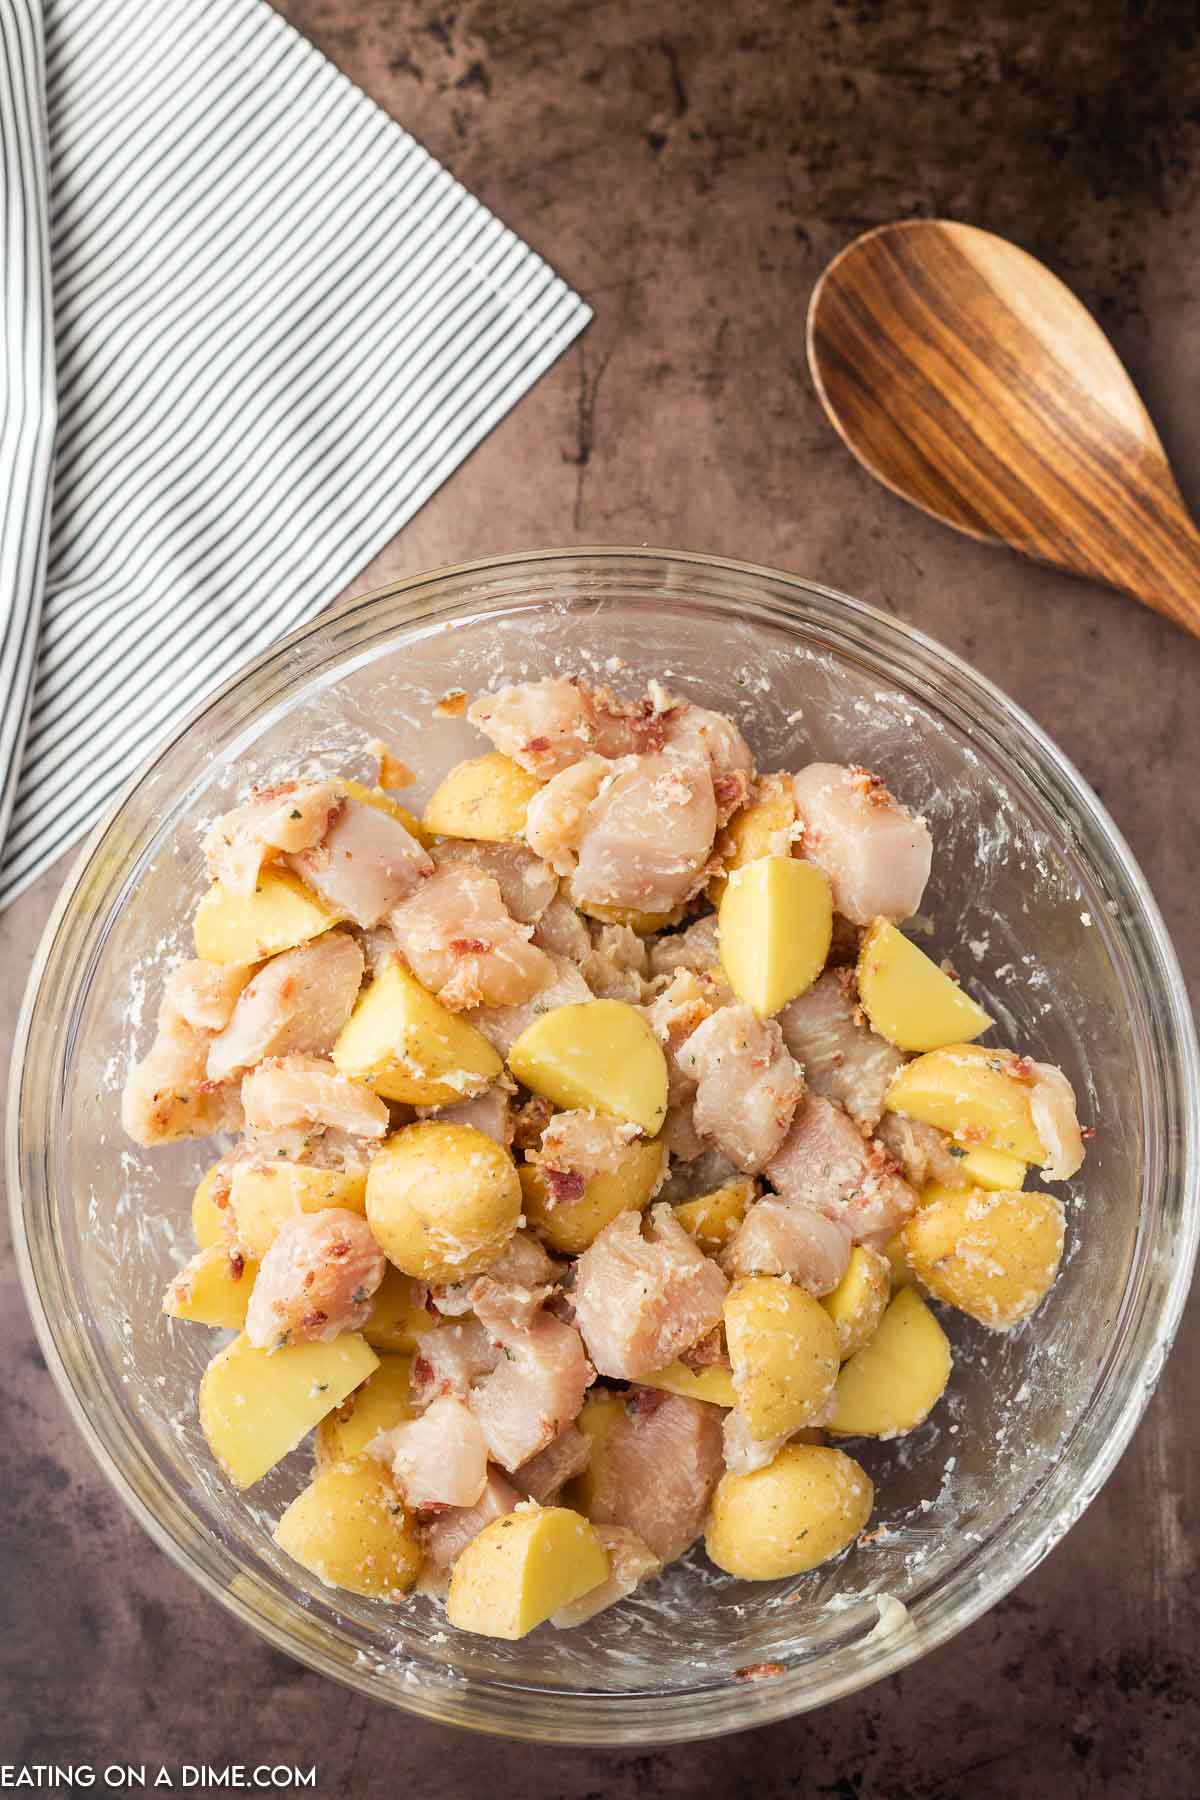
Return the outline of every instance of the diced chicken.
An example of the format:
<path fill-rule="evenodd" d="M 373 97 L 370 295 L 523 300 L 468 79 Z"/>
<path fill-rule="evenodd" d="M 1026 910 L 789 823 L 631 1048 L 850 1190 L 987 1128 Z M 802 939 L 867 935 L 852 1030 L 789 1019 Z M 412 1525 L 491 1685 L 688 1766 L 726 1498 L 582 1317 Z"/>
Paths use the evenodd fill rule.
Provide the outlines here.
<path fill-rule="evenodd" d="M 606 1579 L 595 1588 L 551 1615 L 550 1623 L 557 1629 L 569 1629 L 581 1625 L 629 1596 L 644 1581 L 658 1574 L 662 1565 L 650 1548 L 633 1532 L 624 1527 L 600 1525 L 594 1528 L 608 1558 L 609 1570 Z"/>
<path fill-rule="evenodd" d="M 255 972 L 257 964 L 218 964 L 196 959 L 183 962 L 168 975 L 164 984 L 164 996 L 174 1008 L 180 1019 L 197 1032 L 220 1033 L 228 1024 L 239 996 Z"/>
<path fill-rule="evenodd" d="M 506 1149 L 512 1143 L 513 1125 L 510 1096 L 502 1087 L 494 1086 L 471 1099 L 440 1108 L 417 1108 L 419 1118 L 434 1118 L 440 1122 L 465 1124 L 483 1132 Z"/>
<path fill-rule="evenodd" d="M 364 928 L 376 926 L 388 912 L 413 893 L 434 868 L 430 856 L 398 819 L 381 809 L 348 797 L 334 814 L 320 843 L 284 859 L 291 868 L 337 912 Z"/>
<path fill-rule="evenodd" d="M 490 738 L 495 748 L 544 781 L 591 752 L 595 738 L 595 716 L 588 691 L 580 682 L 561 677 L 508 686 L 481 696 L 467 710 L 467 719 Z"/>
<path fill-rule="evenodd" d="M 526 810 L 525 838 L 531 850 L 561 876 L 571 875 L 576 865 L 578 848 L 586 829 L 589 810 L 604 783 L 612 773 L 612 764 L 602 757 L 589 755 L 556 774 L 530 801 Z"/>
<path fill-rule="evenodd" d="M 471 1403 L 493 1460 L 512 1473 L 544 1449 L 577 1417 L 594 1374 L 578 1331 L 548 1312 L 540 1313 L 524 1328 L 513 1325 L 503 1309 L 489 1305 L 489 1296 L 481 1295 L 476 1303 L 481 1321 L 501 1347 L 504 1355 L 493 1370 L 472 1392 Z"/>
<path fill-rule="evenodd" d="M 720 1257 L 721 1265 L 731 1278 L 762 1274 L 785 1276 L 817 1297 L 834 1291 L 844 1274 L 850 1257 L 851 1237 L 847 1226 L 806 1206 L 789 1204 L 766 1197 L 751 1207 Z"/>
<path fill-rule="evenodd" d="M 179 1139 L 241 1128 L 242 1106 L 237 1086 L 212 1082 L 205 1067 L 212 1035 L 189 1024 L 168 993 L 160 1005 L 156 1038 L 146 1057 L 129 1072 L 122 1097 L 122 1122 L 125 1132 L 136 1142 L 146 1147 Z"/>
<path fill-rule="evenodd" d="M 896 801 L 880 779 L 863 768 L 818 762 L 797 773 L 792 784 L 797 811 L 804 828 L 802 853 L 825 873 L 831 884 L 835 909 L 856 924 L 865 925 L 878 915 L 899 923 L 918 911 L 931 868 L 932 844 L 926 821 Z"/>
<path fill-rule="evenodd" d="M 679 1048 L 677 1060 L 683 1074 L 697 1083 L 692 1122 L 700 1137 L 711 1141 L 746 1174 L 762 1169 L 783 1144 L 804 1089 L 803 1073 L 787 1052 L 778 1022 L 759 1019 L 749 1006 L 738 1004 L 722 1007 L 702 1023 Z"/>
<path fill-rule="evenodd" d="M 769 1465 L 788 1440 L 787 1434 L 758 1440 L 751 1434 L 744 1415 L 737 1406 L 725 1412 L 722 1424 L 724 1462 L 727 1469 L 735 1474 L 749 1474 Z"/>
<path fill-rule="evenodd" d="M 679 1052 L 683 1044 L 721 1002 L 721 993 L 711 982 L 681 968 L 664 990 L 645 1010 L 647 1020 L 663 1048 L 668 1070 L 668 1113 L 662 1132 L 671 1155 L 690 1161 L 702 1153 L 705 1144 L 694 1127 L 692 1112 L 697 1083 L 680 1065 Z"/>
<path fill-rule="evenodd" d="M 619 999 L 635 1005 L 641 1004 L 648 965 L 645 944 L 628 925 L 593 923 L 590 927 L 590 946 L 581 963 L 581 970 L 593 994 L 601 998 Z"/>
<path fill-rule="evenodd" d="M 584 1110 L 570 1110 L 553 1115 L 542 1134 L 540 1149 L 531 1153 L 528 1159 L 541 1165 L 550 1193 L 559 1201 L 578 1199 L 590 1181 L 597 1175 L 618 1173 L 629 1159 L 632 1146 L 638 1142 L 640 1135 L 637 1127 L 611 1117 Z"/>
<path fill-rule="evenodd" d="M 558 894 L 558 877 L 550 866 L 524 844 L 460 840 L 452 840 L 434 848 L 430 854 L 438 867 L 451 862 L 465 862 L 477 867 L 496 881 L 507 910 L 518 923 L 536 925 Z"/>
<path fill-rule="evenodd" d="M 453 1316 L 475 1308 L 482 1323 L 497 1318 L 516 1328 L 526 1329 L 552 1294 L 563 1273 L 563 1266 L 553 1262 L 537 1239 L 528 1230 L 515 1233 L 485 1273 L 458 1284 L 433 1289 L 433 1301 L 439 1312 Z"/>
<path fill-rule="evenodd" d="M 295 1054 L 326 1055 L 351 1013 L 364 973 L 364 955 L 358 943 L 345 932 L 331 931 L 306 945 L 272 956 L 244 988 L 224 1029 L 214 1038 L 208 1052 L 207 1071 L 210 1080 L 227 1080 L 267 1058 Z"/>
<path fill-rule="evenodd" d="M 679 1224 L 669 1206 L 659 1204 L 651 1208 L 648 1236 L 643 1237 L 641 1214 L 626 1211 L 606 1226 L 575 1264 L 574 1308 L 587 1350 L 600 1375 L 630 1379 L 647 1374 L 671 1362 L 720 1323 L 728 1283 L 717 1265 L 706 1257 Z"/>
<path fill-rule="evenodd" d="M 553 900 L 540 917 L 534 929 L 533 942 L 556 958 L 566 958 L 578 964 L 590 953 L 592 945 L 585 921 L 565 897 L 560 894 Z"/>
<path fill-rule="evenodd" d="M 875 1134 L 878 1140 L 895 1160 L 908 1184 L 918 1191 L 927 1181 L 934 1180 L 951 1187 L 964 1187 L 967 1181 L 961 1170 L 961 1152 L 956 1156 L 950 1147 L 950 1139 L 934 1127 L 887 1110 L 881 1117 Z"/>
<path fill-rule="evenodd" d="M 807 1095 L 780 1150 L 766 1167 L 767 1178 L 787 1202 L 810 1207 L 846 1225 L 855 1243 L 883 1232 L 890 1236 L 911 1215 L 917 1196 L 897 1172 L 897 1165 L 882 1145 L 863 1137 L 846 1113 L 832 1101 L 812 1094 Z"/>
<path fill-rule="evenodd" d="M 506 1056 L 513 1043 L 535 1018 L 560 1006 L 585 1002 L 594 997 L 577 967 L 565 958 L 550 957 L 552 978 L 528 999 L 516 1005 L 481 1006 L 470 1011 L 468 1021 L 488 1039 L 502 1056 Z"/>
<path fill-rule="evenodd" d="M 653 1389 L 633 1388 L 605 1446 L 589 1516 L 597 1524 L 623 1525 L 636 1533 L 665 1565 L 681 1555 L 701 1532 L 708 1506 L 722 1467 L 721 1411 L 713 1406 Z"/>
<path fill-rule="evenodd" d="M 664 723 L 666 744 L 669 748 L 705 755 L 709 763 L 716 798 L 719 824 L 723 825 L 749 796 L 755 773 L 754 757 L 740 730 L 729 718 L 717 712 L 691 704 L 682 704 L 667 714 Z"/>
<path fill-rule="evenodd" d="M 577 900 L 665 913 L 691 897 L 704 883 L 717 827 L 717 807 L 709 764 L 697 756 L 665 752 L 617 760 L 612 766 L 611 776 L 588 808 L 571 885 Z"/>
<path fill-rule="evenodd" d="M 484 1489 L 478 1501 L 471 1507 L 451 1507 L 436 1513 L 424 1527 L 423 1535 L 427 1557 L 437 1571 L 447 1573 L 466 1547 L 487 1525 L 512 1512 L 523 1497 L 498 1469 L 488 1466 Z"/>
<path fill-rule="evenodd" d="M 887 1087 L 905 1060 L 901 1053 L 870 1028 L 860 1010 L 852 970 L 828 970 L 805 992 L 784 1007 L 776 1017 L 788 1049 L 803 1068 L 806 1084 L 812 1091 L 838 1101 L 862 1129 L 873 1130 L 881 1118 Z"/>
<path fill-rule="evenodd" d="M 270 1130 L 247 1127 L 230 1158 L 234 1166 L 245 1163 L 261 1166 L 290 1162 L 317 1168 L 345 1171 L 360 1171 L 365 1175 L 368 1159 L 367 1144 L 362 1137 L 314 1123 L 298 1123 Z"/>
<path fill-rule="evenodd" d="M 1082 1165 L 1085 1153 L 1082 1134 L 1078 1123 L 1074 1090 L 1064 1073 L 1055 1066 L 1034 1061 L 1030 1066 L 1034 1078 L 1030 1101 L 1034 1125 L 1047 1155 L 1042 1171 L 1044 1178 L 1054 1181 L 1070 1179 Z"/>
<path fill-rule="evenodd" d="M 276 785 L 252 789 L 246 802 L 218 818 L 205 836 L 204 848 L 210 877 L 229 892 L 245 898 L 252 895 L 263 863 L 285 854 L 296 854 L 317 845 L 325 834 L 331 817 L 343 801 L 334 782 L 285 781 Z"/>
<path fill-rule="evenodd" d="M 357 1137 L 383 1137 L 391 1122 L 387 1105 L 364 1083 L 341 1073 L 326 1059 L 296 1055 L 264 1061 L 242 1078 L 241 1091 L 247 1126 L 256 1131 L 275 1132 L 298 1126 L 331 1127 Z"/>
<path fill-rule="evenodd" d="M 572 1423 L 539 1453 L 522 1465 L 515 1475 L 515 1482 L 525 1496 L 543 1505 L 554 1504 L 565 1485 L 584 1471 L 588 1464 L 591 1452 L 591 1440 Z"/>
<path fill-rule="evenodd" d="M 487 1485 L 487 1453 L 482 1431 L 472 1411 L 461 1399 L 446 1395 L 434 1401 L 421 1416 L 377 1435 L 371 1446 L 372 1453 L 389 1463 L 403 1497 L 413 1508 L 474 1508 L 480 1503 Z"/>
<path fill-rule="evenodd" d="M 303 1341 L 331 1341 L 343 1332 L 359 1329 L 370 1313 L 370 1301 L 385 1274 L 385 1259 L 362 1216 L 337 1207 L 289 1218 L 281 1226 L 262 1260 L 247 1309 L 245 1330 L 251 1344 L 268 1350 Z"/>
<path fill-rule="evenodd" d="M 694 1090 L 686 1099 L 669 1104 L 660 1136 L 673 1162 L 687 1165 L 705 1154 L 706 1146 L 705 1141 L 696 1130 L 693 1117 Z"/>
<path fill-rule="evenodd" d="M 522 1003 L 551 983 L 555 969 L 548 955 L 529 942 L 532 927 L 518 924 L 505 907 L 495 878 L 465 862 L 444 863 L 410 898 L 392 912 L 389 919 L 400 949 L 416 977 L 451 1010 L 482 1006 L 508 1007 Z"/>
<path fill-rule="evenodd" d="M 411 1388 L 415 1405 L 426 1408 L 436 1398 L 449 1394 L 466 1399 L 475 1384 L 489 1374 L 499 1361 L 502 1353 L 477 1319 L 468 1319 L 462 1323 L 443 1327 L 420 1335 L 412 1363 Z"/>
<path fill-rule="evenodd" d="M 634 699 L 622 699 L 605 685 L 592 690 L 590 698 L 595 722 L 595 748 L 603 756 L 614 759 L 622 756 L 662 750 L 666 742 L 668 719 L 687 704 L 667 693 L 657 681 L 651 681 L 647 694 Z"/>
<path fill-rule="evenodd" d="M 717 966 L 719 962 L 717 913 L 711 913 L 700 918 L 683 930 L 658 936 L 651 945 L 649 952 L 650 974 L 654 977 L 672 975 L 681 969 L 702 973 Z"/>

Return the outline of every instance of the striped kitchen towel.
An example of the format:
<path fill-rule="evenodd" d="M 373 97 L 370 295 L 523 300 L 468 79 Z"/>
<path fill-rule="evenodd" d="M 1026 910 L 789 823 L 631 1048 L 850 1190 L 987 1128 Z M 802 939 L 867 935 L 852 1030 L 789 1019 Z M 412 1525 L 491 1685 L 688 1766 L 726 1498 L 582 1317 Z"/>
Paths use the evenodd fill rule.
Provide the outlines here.
<path fill-rule="evenodd" d="M 1 907 L 72 843 L 179 717 L 237 666 L 333 599 L 584 327 L 591 313 L 551 270 L 261 0 L 0 0 L 0 806 L 13 805 L 0 868 Z"/>

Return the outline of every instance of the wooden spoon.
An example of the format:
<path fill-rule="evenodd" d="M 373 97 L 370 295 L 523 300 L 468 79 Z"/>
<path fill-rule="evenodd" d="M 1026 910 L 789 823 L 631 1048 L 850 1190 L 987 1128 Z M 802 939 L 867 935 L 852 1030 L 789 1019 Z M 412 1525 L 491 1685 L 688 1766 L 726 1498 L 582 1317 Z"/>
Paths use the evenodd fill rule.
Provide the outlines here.
<path fill-rule="evenodd" d="M 812 297 L 808 318 L 808 356 L 817 391 L 836 429 L 860 461 L 888 487 L 949 525 L 1123 590 L 1200 636 L 1200 536 L 1185 508 L 1160 441 L 1125 368 L 1096 322 L 1068 289 L 1030 254 L 986 231 L 952 222 L 912 220 L 872 230 L 848 246 L 824 272 Z"/>

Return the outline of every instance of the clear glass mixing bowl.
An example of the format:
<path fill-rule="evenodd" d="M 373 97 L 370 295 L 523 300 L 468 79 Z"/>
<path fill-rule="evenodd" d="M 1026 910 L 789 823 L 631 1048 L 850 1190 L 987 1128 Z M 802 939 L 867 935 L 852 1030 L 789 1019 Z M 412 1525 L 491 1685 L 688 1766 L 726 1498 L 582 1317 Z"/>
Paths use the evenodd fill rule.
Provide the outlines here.
<path fill-rule="evenodd" d="M 557 1742 L 662 1743 L 734 1730 L 822 1704 L 902 1667 L 975 1619 L 1038 1564 L 1089 1503 L 1126 1445 L 1161 1369 L 1187 1290 L 1197 1241 L 1197 1047 L 1180 971 L 1145 880 L 1103 808 L 1055 746 L 1002 694 L 930 640 L 858 602 L 785 574 L 683 554 L 598 549 L 500 559 L 409 580 L 322 618 L 235 677 L 142 772 L 88 843 L 49 921 L 29 984 L 13 1070 L 8 1153 L 16 1242 L 28 1298 L 49 1365 L 102 1468 L 156 1541 L 210 1593 L 285 1652 L 374 1696 L 445 1722 Z M 186 1144 L 144 1155 L 122 1138 L 117 1100 L 132 1036 L 145 1048 L 165 955 L 187 950 L 187 922 L 203 877 L 197 829 L 250 781 L 302 764 L 350 772 L 376 734 L 415 768 L 441 771 L 475 739 L 461 720 L 432 718 L 430 704 L 445 691 L 559 668 L 639 682 L 653 673 L 700 702 L 734 711 L 766 768 L 826 757 L 867 763 L 930 818 L 937 854 L 927 902 L 935 953 L 952 952 L 1009 1040 L 1067 1069 L 1096 1138 L 1069 1196 L 1069 1248 L 1061 1280 L 1033 1321 L 1005 1336 L 947 1316 L 958 1359 L 949 1396 L 909 1438 L 856 1448 L 878 1485 L 873 1535 L 835 1564 L 793 1581 L 751 1585 L 717 1574 L 696 1551 L 647 1592 L 581 1629 L 502 1644 L 452 1633 L 430 1600 L 395 1609 L 328 1590 L 275 1551 L 267 1527 L 308 1473 L 303 1450 L 245 1497 L 218 1480 L 195 1421 L 195 1386 L 214 1345 L 204 1329 L 165 1321 L 158 1306 L 165 1279 L 187 1252 L 189 1192 L 212 1147 Z"/>

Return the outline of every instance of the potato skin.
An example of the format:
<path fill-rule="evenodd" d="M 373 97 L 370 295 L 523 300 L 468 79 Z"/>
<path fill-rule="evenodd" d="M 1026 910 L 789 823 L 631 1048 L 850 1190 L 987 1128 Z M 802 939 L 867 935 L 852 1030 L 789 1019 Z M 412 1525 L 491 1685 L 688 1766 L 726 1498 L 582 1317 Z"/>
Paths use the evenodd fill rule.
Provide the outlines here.
<path fill-rule="evenodd" d="M 524 831 L 528 803 L 543 783 L 502 753 L 494 751 L 458 763 L 444 777 L 425 807 L 423 824 L 427 833 L 492 842 L 519 841 Z"/>
<path fill-rule="evenodd" d="M 845 1549 L 860 1533 L 868 1521 L 874 1501 L 874 1486 L 858 1462 L 840 1450 L 805 1443 L 786 1445 L 769 1465 L 746 1476 L 727 1472 L 719 1482 L 711 1505 L 706 1534 L 706 1553 L 719 1568 L 747 1580 L 770 1580 L 796 1575 L 816 1567 Z"/>
<path fill-rule="evenodd" d="M 454 1282 L 483 1271 L 515 1231 L 521 1212 L 521 1186 L 512 1157 L 494 1140 L 472 1126 L 428 1120 L 404 1127 L 387 1139 L 370 1166 L 366 1194 L 367 1220 L 387 1259 L 404 1273 L 426 1282 Z"/>
<path fill-rule="evenodd" d="M 820 1303 L 807 1292 L 778 1276 L 753 1276 L 737 1284 L 726 1299 L 724 1313 L 727 1342 L 738 1403 L 752 1435 L 758 1439 L 787 1435 L 820 1417 L 834 1389 L 840 1361 L 837 1327 Z"/>
<path fill-rule="evenodd" d="M 382 1463 L 365 1455 L 322 1468 L 280 1517 L 274 1536 L 282 1549 L 326 1583 L 370 1598 L 399 1599 L 411 1588 L 421 1567 L 422 1551 L 415 1526 Z"/>
<path fill-rule="evenodd" d="M 1008 1051 L 965 1042 L 921 1054 L 898 1071 L 886 1096 L 885 1107 L 929 1124 L 962 1142 L 1003 1152 L 1024 1162 L 1042 1164 L 1047 1158 L 1033 1121 L 1029 1082 L 1020 1078 L 1021 1060 Z"/>
<path fill-rule="evenodd" d="M 526 1219 L 539 1236 L 551 1249 L 575 1256 L 588 1248 L 601 1230 L 624 1210 L 645 1210 L 664 1170 L 667 1152 L 664 1145 L 655 1140 L 632 1144 L 619 1169 L 593 1176 L 578 1199 L 554 1201 L 541 1166 L 525 1162 L 519 1170 Z"/>
<path fill-rule="evenodd" d="M 987 1326 L 1004 1329 L 1031 1315 L 1050 1289 L 1060 1266 L 1065 1234 L 1065 1216 L 1059 1200 L 1038 1190 L 988 1191 L 977 1188 L 947 1192 L 915 1213 L 900 1235 L 912 1269 L 931 1293 Z"/>

